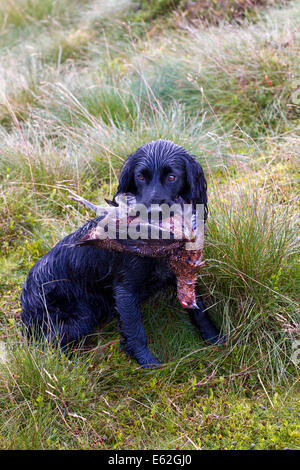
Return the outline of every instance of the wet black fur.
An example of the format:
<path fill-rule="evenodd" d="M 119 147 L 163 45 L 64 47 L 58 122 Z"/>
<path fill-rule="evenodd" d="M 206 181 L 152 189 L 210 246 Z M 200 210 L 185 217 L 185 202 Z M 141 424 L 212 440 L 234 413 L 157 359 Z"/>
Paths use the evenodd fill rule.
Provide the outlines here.
<path fill-rule="evenodd" d="M 115 314 L 119 315 L 123 349 L 143 366 L 158 365 L 159 361 L 149 351 L 142 321 L 141 304 L 159 290 L 168 285 L 176 285 L 175 277 L 161 260 L 108 251 L 90 246 L 77 247 L 71 244 L 80 240 L 85 233 L 97 224 L 98 218 L 89 221 L 73 233 L 64 238 L 48 253 L 33 266 L 28 275 L 21 295 L 22 313 L 22 320 L 29 335 L 37 330 L 49 340 L 58 337 L 62 347 L 75 342 L 92 333 L 100 321 L 112 319 Z M 168 141 L 159 140 L 145 145 L 140 148 L 126 160 L 120 179 L 117 193 L 130 192 L 136 194 L 138 202 L 151 203 L 172 202 L 178 194 L 187 202 L 205 204 L 205 212 L 207 216 L 207 204 L 206 181 L 201 167 L 197 161 L 182 148 Z M 190 317 L 198 327 L 203 338 L 214 343 L 220 341 L 219 332 L 210 321 L 203 309 L 202 303 L 198 295 L 197 302 L 199 309 L 189 310 Z M 175 174 L 176 178 L 174 184 L 166 179 L 168 174 Z M 142 173 L 144 180 L 139 179 Z"/>

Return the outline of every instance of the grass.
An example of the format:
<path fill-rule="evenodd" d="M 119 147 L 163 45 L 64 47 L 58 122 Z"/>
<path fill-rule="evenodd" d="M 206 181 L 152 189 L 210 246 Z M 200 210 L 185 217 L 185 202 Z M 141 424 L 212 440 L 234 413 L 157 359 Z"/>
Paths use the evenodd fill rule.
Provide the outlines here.
<path fill-rule="evenodd" d="M 59 2 L 55 0 L 46 0 L 42 1 L 38 0 L 9 0 L 0 6 L 0 22 L 6 24 L 12 25 L 16 27 L 25 25 L 37 21 L 43 21 L 50 18 L 53 20 L 67 20 L 72 16 L 72 12 L 81 4 L 85 3 L 85 0 L 74 0 L 68 1 L 64 0 Z"/>
<path fill-rule="evenodd" d="M 255 18 L 258 14 L 261 8 L 276 4 L 280 6 L 287 4 L 284 1 L 254 0 L 250 2 L 246 0 L 224 0 L 218 1 L 200 0 L 196 2 L 189 2 L 185 0 L 155 0 L 149 1 L 145 0 L 141 0 L 137 10 L 134 4 L 132 11 L 132 16 L 135 21 L 145 21 L 147 22 L 159 19 L 159 18 L 170 19 L 170 23 L 176 19 L 179 23 L 181 18 L 187 19 L 190 23 L 221 24 L 225 22 L 240 21 L 246 18 L 251 19 Z"/>
<path fill-rule="evenodd" d="M 298 208 L 299 107 L 295 95 L 299 66 L 299 5 L 289 1 L 284 7 L 246 11 L 241 15 L 212 20 L 209 15 L 202 22 L 182 14 L 183 3 L 170 12 L 168 2 L 154 2 L 162 9 L 156 19 L 147 16 L 144 2 L 133 18 L 130 1 L 109 7 L 100 1 L 62 2 L 14 0 L 0 7 L 1 57 L 6 65 L 0 85 L 0 244 L 0 447 L 4 449 L 265 449 L 299 448 L 299 368 L 292 362 L 293 342 L 299 338 L 297 214 Z M 20 332 L 20 292 L 29 268 L 61 238 L 77 228 L 92 215 L 68 198 L 67 187 L 96 202 L 114 194 L 121 165 L 127 155 L 145 142 L 161 138 L 170 139 L 197 155 L 208 179 L 209 211 L 205 256 L 208 261 L 198 281 L 205 306 L 229 339 L 223 348 L 205 345 L 170 291 L 164 296 L 158 295 L 143 310 L 150 349 L 166 363 L 163 369 L 146 373 L 120 351 L 116 322 L 99 326 L 99 331 L 69 357 L 49 345 L 28 344 Z"/>

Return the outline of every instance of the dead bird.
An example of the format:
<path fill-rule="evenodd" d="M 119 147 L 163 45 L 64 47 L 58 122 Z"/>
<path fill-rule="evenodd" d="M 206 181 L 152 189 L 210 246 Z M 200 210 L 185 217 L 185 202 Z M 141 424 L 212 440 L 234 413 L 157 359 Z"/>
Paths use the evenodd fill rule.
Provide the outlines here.
<path fill-rule="evenodd" d="M 122 225 L 124 233 L 128 227 L 134 224 L 141 234 L 141 225 L 143 225 L 143 233 L 150 234 L 153 222 L 141 219 L 137 214 L 135 197 L 131 194 L 120 195 L 115 201 L 105 200 L 114 209 L 106 209 L 101 206 L 97 206 L 72 192 L 71 198 L 99 214 L 101 212 L 105 214 L 100 225 L 90 230 L 76 245 L 79 246 L 92 245 L 99 248 L 136 254 L 143 257 L 164 258 L 176 277 L 177 285 L 177 296 L 182 306 L 191 309 L 197 309 L 195 287 L 198 273 L 205 263 L 202 259 L 203 253 L 204 234 L 200 230 L 196 231 L 192 223 L 192 213 L 186 215 L 185 224 L 180 212 L 170 217 L 168 223 L 158 219 L 155 227 L 160 231 L 161 239 L 138 238 L 135 240 L 120 238 L 120 227 Z M 115 238 L 108 237 L 104 230 L 104 225 L 113 225 L 119 229 L 115 231 Z M 186 243 L 196 241 L 197 235 L 201 239 L 197 245 L 197 249 L 191 250 L 186 249 Z M 162 237 L 167 234 L 170 236 L 167 240 Z"/>

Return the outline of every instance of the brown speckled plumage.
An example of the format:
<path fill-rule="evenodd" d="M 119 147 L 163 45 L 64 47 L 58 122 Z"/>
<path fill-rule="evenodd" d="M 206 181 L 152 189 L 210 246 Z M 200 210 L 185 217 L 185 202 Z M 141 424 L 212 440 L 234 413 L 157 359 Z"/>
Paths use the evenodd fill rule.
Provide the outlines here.
<path fill-rule="evenodd" d="M 182 220 L 177 220 L 176 215 L 170 220 L 171 232 L 171 239 L 167 240 L 161 239 L 156 240 L 150 239 L 137 239 L 137 240 L 103 237 L 104 230 L 98 226 L 89 231 L 77 244 L 78 246 L 87 245 L 93 245 L 103 249 L 107 249 L 122 252 L 126 252 L 142 256 L 158 258 L 164 258 L 175 275 L 177 280 L 177 293 L 180 303 L 186 308 L 197 308 L 195 289 L 195 285 L 197 280 L 197 274 L 206 262 L 202 261 L 203 251 L 203 241 L 200 245 L 200 249 L 190 250 L 186 250 L 186 244 L 195 240 L 196 236 L 194 231 L 191 226 L 187 227 L 183 227 Z M 111 210 L 104 208 L 107 213 L 105 219 L 106 223 L 116 223 L 118 228 L 122 223 L 129 227 L 132 224 L 148 226 L 143 221 L 137 217 L 129 216 L 127 212 L 120 211 L 116 213 L 115 209 Z M 99 208 L 73 193 L 72 198 L 92 209 L 96 211 Z M 132 199 L 131 204 L 135 203 Z M 177 228 L 181 226 L 182 230 Z"/>

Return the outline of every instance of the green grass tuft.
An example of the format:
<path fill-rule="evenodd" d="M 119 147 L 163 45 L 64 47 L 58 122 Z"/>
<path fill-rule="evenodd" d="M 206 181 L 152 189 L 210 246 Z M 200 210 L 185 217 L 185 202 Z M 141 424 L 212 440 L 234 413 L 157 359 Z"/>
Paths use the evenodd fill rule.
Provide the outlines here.
<path fill-rule="evenodd" d="M 73 0 L 69 1 L 63 0 L 59 1 L 55 0 L 9 0 L 6 2 L 2 2 L 0 9 L 0 24 L 10 24 L 16 27 L 39 21 L 48 20 L 49 18 L 54 19 L 64 19 L 66 20 L 72 16 L 74 9 L 83 3 L 87 3 L 87 0 Z"/>

